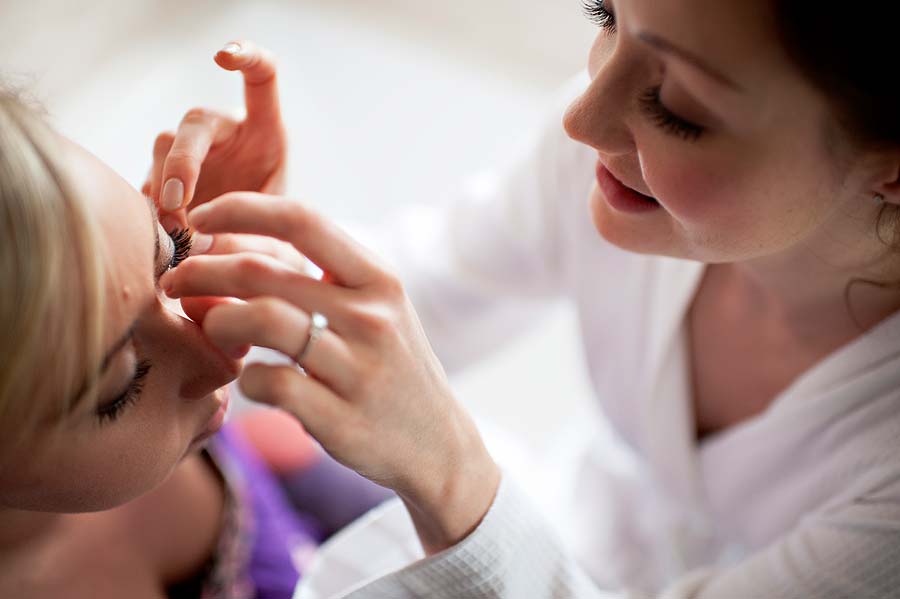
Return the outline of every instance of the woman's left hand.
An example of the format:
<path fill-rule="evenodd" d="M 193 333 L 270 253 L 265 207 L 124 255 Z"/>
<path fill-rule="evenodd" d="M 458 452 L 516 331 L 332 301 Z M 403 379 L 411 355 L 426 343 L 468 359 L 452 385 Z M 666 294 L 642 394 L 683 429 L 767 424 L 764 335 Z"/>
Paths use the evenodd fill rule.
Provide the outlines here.
<path fill-rule="evenodd" d="M 246 118 L 240 120 L 213 109 L 196 107 L 185 114 L 176 132 L 163 132 L 156 138 L 153 151 L 153 164 L 142 192 L 156 202 L 166 229 L 187 227 L 186 211 L 188 206 L 198 206 L 228 191 L 256 191 L 276 194 L 284 192 L 284 180 L 287 152 L 287 137 L 281 118 L 274 58 L 267 50 L 248 41 L 230 42 L 214 56 L 219 67 L 231 71 L 240 70 L 244 79 Z"/>
<path fill-rule="evenodd" d="M 334 458 L 375 482 L 395 490 L 406 503 L 427 552 L 433 553 L 457 543 L 476 527 L 491 504 L 499 482 L 499 473 L 467 412 L 454 400 L 445 374 L 398 279 L 375 260 L 372 255 L 327 220 L 300 203 L 282 198 L 250 193 L 229 193 L 190 212 L 191 225 L 206 234 L 234 233 L 264 235 L 287 241 L 326 273 L 324 280 L 313 279 L 269 256 L 253 253 L 191 257 L 162 278 L 160 283 L 170 297 L 215 296 L 239 298 L 245 302 L 220 304 L 210 309 L 201 323 L 206 335 L 224 352 L 240 355 L 247 344 L 269 347 L 296 358 L 306 342 L 314 312 L 327 316 L 329 326 L 301 362 L 306 375 L 294 367 L 250 364 L 240 377 L 240 388 L 249 398 L 284 409 L 295 416 Z"/>

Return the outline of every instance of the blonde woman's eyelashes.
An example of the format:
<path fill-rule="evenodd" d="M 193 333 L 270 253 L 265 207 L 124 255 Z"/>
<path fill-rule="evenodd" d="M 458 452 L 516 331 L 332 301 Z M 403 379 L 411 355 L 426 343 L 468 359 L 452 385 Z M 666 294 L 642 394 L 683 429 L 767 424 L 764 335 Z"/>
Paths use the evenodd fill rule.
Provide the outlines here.
<path fill-rule="evenodd" d="M 126 408 L 135 403 L 139 399 L 147 377 L 151 369 L 151 364 L 148 360 L 143 360 L 138 363 L 126 389 L 124 390 L 112 400 L 98 405 L 95 411 L 97 417 L 101 425 L 108 424 L 116 421 Z"/>

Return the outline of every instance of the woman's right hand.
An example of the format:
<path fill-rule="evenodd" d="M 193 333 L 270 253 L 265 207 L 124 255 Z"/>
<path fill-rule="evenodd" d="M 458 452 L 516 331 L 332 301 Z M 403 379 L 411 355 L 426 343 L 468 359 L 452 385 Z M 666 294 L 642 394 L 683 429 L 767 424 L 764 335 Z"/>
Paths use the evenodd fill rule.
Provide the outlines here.
<path fill-rule="evenodd" d="M 426 551 L 433 554 L 457 543 L 477 526 L 493 500 L 501 476 L 471 419 L 454 398 L 443 369 L 430 346 L 416 314 L 398 279 L 381 265 L 375 257 L 330 222 L 298 202 L 279 197 L 232 192 L 192 211 L 191 220 L 199 231 L 210 234 L 249 234 L 271 236 L 290 243 L 326 273 L 326 280 L 313 279 L 270 258 L 254 253 L 192 257 L 159 279 L 169 297 L 231 297 L 245 300 L 238 304 L 222 304 L 211 308 L 201 324 L 210 341 L 227 354 L 241 355 L 248 344 L 269 347 L 301 361 L 305 374 L 290 366 L 249 364 L 240 377 L 240 388 L 248 398 L 281 408 L 294 415 L 334 458 L 377 483 L 395 490 L 406 504 Z M 314 313 L 326 314 L 329 324 L 308 354 L 305 349 Z"/>

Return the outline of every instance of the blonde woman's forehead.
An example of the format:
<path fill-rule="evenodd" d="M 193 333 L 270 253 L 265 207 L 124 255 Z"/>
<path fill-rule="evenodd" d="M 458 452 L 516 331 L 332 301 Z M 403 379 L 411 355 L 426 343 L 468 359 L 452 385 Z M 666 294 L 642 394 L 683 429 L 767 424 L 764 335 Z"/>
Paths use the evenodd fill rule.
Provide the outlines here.
<path fill-rule="evenodd" d="M 66 139 L 65 157 L 69 178 L 91 214 L 96 217 L 102 237 L 100 245 L 107 272 L 107 317 L 105 338 L 110 345 L 129 328 L 143 306 L 155 296 L 153 255 L 155 246 L 154 222 L 145 197 L 102 161 L 85 149 Z"/>

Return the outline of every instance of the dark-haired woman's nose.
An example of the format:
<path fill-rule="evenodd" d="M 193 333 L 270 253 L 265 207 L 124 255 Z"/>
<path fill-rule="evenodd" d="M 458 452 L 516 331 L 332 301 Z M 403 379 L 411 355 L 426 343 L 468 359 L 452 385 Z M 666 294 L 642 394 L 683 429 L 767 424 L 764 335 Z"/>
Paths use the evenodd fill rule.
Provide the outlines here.
<path fill-rule="evenodd" d="M 594 148 L 600 153 L 607 156 L 627 154 L 635 151 L 634 140 L 628 123 L 631 107 L 635 105 L 633 98 L 635 86 L 628 62 L 618 49 L 607 57 L 600 59 L 600 64 L 592 67 L 593 76 L 588 88 L 569 107 L 564 118 L 564 126 L 567 133 L 571 138 Z"/>

